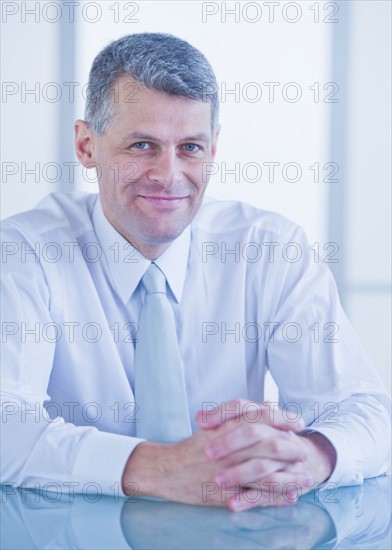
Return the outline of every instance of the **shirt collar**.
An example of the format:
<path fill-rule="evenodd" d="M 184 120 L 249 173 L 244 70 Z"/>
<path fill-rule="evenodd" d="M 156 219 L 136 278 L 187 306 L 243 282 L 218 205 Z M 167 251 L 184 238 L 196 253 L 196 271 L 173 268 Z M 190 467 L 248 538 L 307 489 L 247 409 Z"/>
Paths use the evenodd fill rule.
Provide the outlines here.
<path fill-rule="evenodd" d="M 110 223 L 103 212 L 99 196 L 93 210 L 92 220 L 96 235 L 105 255 L 114 284 L 118 294 L 126 305 L 137 287 L 142 277 L 152 262 L 146 258 L 131 245 Z M 190 226 L 187 226 L 181 235 L 171 243 L 169 247 L 154 261 L 163 272 L 176 301 L 180 302 L 183 290 L 187 268 L 191 237 Z"/>

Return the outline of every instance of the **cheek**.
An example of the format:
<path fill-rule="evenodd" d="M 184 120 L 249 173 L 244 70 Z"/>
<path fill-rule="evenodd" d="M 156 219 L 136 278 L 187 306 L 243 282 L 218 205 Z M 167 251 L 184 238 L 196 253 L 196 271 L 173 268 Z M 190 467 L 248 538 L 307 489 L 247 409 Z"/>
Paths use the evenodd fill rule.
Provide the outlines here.
<path fill-rule="evenodd" d="M 124 184 L 128 184 L 138 180 L 146 172 L 145 162 L 143 159 L 135 158 L 131 158 L 126 155 L 116 155 L 112 157 L 105 157 L 102 161 L 102 167 L 100 171 L 102 176 L 102 183 L 107 186 L 109 182 L 112 187 L 122 188 Z"/>
<path fill-rule="evenodd" d="M 200 164 L 193 166 L 188 170 L 187 175 L 199 192 L 203 192 L 207 185 L 209 176 L 207 175 L 212 171 L 211 162 L 201 162 Z"/>
<path fill-rule="evenodd" d="M 117 178 L 117 183 L 121 183 L 124 186 L 137 182 L 143 174 L 143 168 L 140 162 L 130 161 L 126 161 L 121 165 L 119 170 L 119 174 Z"/>

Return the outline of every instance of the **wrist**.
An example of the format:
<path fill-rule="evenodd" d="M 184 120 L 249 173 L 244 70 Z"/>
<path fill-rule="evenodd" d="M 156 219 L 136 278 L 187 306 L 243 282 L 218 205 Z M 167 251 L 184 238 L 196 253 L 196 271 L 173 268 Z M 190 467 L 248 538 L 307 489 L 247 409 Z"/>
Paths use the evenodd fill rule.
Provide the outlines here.
<path fill-rule="evenodd" d="M 301 435 L 306 441 L 309 451 L 309 458 L 308 458 L 310 470 L 315 482 L 322 483 L 328 480 L 334 471 L 337 457 L 335 448 L 329 440 L 323 435 L 317 432 L 312 432 Z"/>
<path fill-rule="evenodd" d="M 170 459 L 168 455 L 170 450 L 171 445 L 160 444 L 144 441 L 135 448 L 129 457 L 123 472 L 122 481 L 122 487 L 123 491 L 126 495 L 139 496 L 148 496 L 160 498 L 165 498 L 164 494 L 164 481 L 167 477 L 170 469 Z"/>

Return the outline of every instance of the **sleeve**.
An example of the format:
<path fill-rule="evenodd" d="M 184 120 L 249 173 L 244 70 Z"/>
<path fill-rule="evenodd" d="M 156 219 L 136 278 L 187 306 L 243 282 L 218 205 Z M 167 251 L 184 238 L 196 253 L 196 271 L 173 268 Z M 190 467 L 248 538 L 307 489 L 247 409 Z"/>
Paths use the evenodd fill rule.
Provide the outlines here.
<path fill-rule="evenodd" d="M 50 308 L 51 298 L 47 277 L 34 251 L 38 243 L 28 242 L 20 231 L 8 225 L 2 233 L 1 290 L 2 297 L 1 312 L 2 342 L 1 393 L 1 482 L 20 486 L 82 493 L 89 488 L 103 494 L 123 494 L 121 484 L 123 470 L 130 454 L 142 440 L 136 438 L 101 431 L 94 427 L 77 426 L 58 417 L 50 418 L 43 404 L 49 399 L 47 391 L 56 351 L 56 344 L 39 336 L 41 327 L 51 322 Z"/>
<path fill-rule="evenodd" d="M 267 343 L 267 355 L 268 367 L 279 389 L 280 407 L 302 416 L 307 427 L 305 431 L 315 431 L 324 435 L 334 446 L 337 453 L 337 462 L 334 471 L 328 481 L 340 485 L 360 485 L 364 478 L 388 473 L 390 461 L 390 399 L 377 372 L 364 351 L 341 306 L 335 282 L 328 267 L 309 245 L 302 230 L 297 228 L 282 244 L 288 250 L 287 243 L 294 243 L 292 250 L 296 254 L 281 256 L 272 274 L 274 279 L 272 317 L 274 330 Z"/>

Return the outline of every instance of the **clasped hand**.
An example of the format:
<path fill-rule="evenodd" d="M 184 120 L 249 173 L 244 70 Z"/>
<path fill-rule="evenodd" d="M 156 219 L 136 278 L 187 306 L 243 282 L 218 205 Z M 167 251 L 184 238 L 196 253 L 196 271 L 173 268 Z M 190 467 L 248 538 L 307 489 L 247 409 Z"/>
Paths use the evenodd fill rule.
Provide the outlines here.
<path fill-rule="evenodd" d="M 274 409 L 274 405 L 267 402 L 260 406 L 240 399 L 221 406 L 211 412 L 199 411 L 196 417 L 201 430 L 209 430 L 212 437 L 205 446 L 205 453 L 208 458 L 221 464 L 219 470 L 214 476 L 215 487 L 212 483 L 209 489 L 211 496 L 216 492 L 226 493 L 232 495 L 226 500 L 230 509 L 241 510 L 258 506 L 285 505 L 295 502 L 300 494 L 309 490 L 315 482 L 308 468 L 311 451 L 308 441 L 297 434 L 304 428 L 303 421 L 295 418 L 287 412 L 283 415 L 281 411 Z M 204 496 L 209 497 L 208 488 L 204 489 Z"/>
<path fill-rule="evenodd" d="M 274 409 L 274 405 L 267 402 L 260 405 L 244 400 L 235 400 L 210 411 L 199 411 L 196 417 L 200 430 L 181 442 L 173 444 L 161 444 L 146 442 L 139 444 L 130 456 L 123 475 L 123 490 L 128 494 L 128 487 L 138 487 L 138 495 L 156 497 L 183 503 L 204 505 L 227 506 L 232 510 L 243 510 L 260 506 L 281 506 L 296 502 L 297 498 L 328 478 L 333 470 L 336 458 L 335 447 L 320 433 L 301 434 L 305 424 L 291 415 Z"/>

